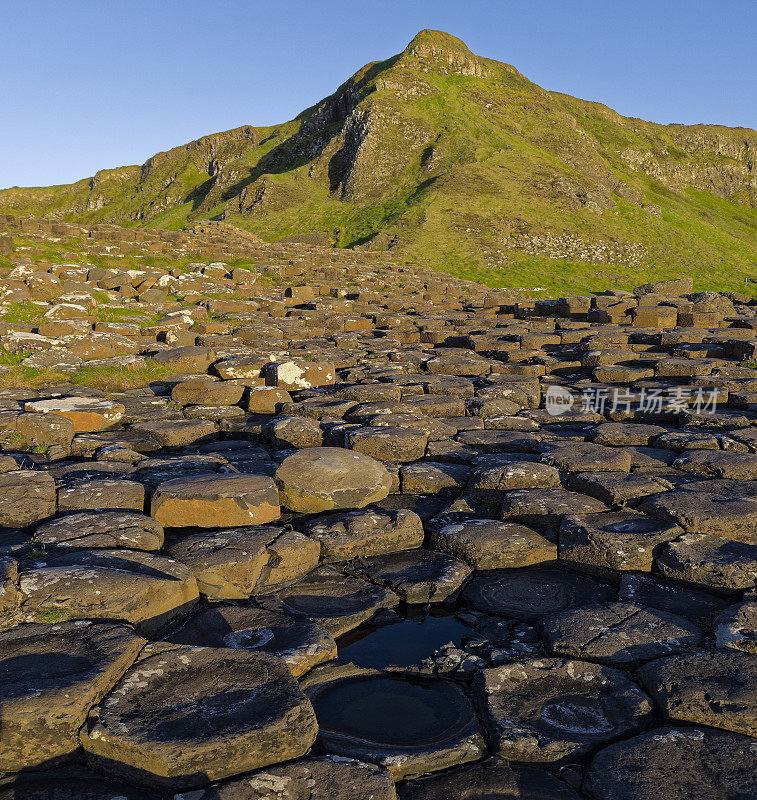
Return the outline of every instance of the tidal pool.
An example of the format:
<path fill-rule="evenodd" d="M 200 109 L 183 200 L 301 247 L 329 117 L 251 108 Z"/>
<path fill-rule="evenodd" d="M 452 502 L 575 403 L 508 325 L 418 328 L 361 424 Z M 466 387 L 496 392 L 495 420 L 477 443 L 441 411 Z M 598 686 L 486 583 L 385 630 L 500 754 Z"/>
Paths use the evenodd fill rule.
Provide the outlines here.
<path fill-rule="evenodd" d="M 410 666 L 429 656 L 436 650 L 451 641 L 458 647 L 464 637 L 477 635 L 474 630 L 457 619 L 452 612 L 435 610 L 429 613 L 409 613 L 406 618 L 380 627 L 368 625 L 355 630 L 337 640 L 338 660 L 366 668 L 383 669 L 389 666 Z"/>

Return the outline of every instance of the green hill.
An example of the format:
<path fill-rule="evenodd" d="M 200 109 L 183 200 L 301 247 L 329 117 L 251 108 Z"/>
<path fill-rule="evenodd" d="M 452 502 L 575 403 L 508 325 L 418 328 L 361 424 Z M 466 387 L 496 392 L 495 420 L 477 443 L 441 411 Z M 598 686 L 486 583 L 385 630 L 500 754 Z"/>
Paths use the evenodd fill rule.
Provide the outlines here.
<path fill-rule="evenodd" d="M 709 125 L 662 125 L 621 116 L 605 106 L 542 89 L 508 65 L 472 54 L 463 42 L 444 32 L 421 31 L 400 55 L 366 65 L 333 94 L 287 123 L 266 128 L 246 127 L 211 135 L 154 156 L 143 165 L 106 170 L 72 185 L 0 191 L 0 212 L 134 226 L 179 228 L 194 219 L 216 216 L 271 240 L 298 234 L 321 234 L 337 246 L 390 250 L 393 260 L 422 263 L 497 286 L 543 287 L 548 290 L 626 288 L 645 280 L 692 275 L 700 288 L 742 289 L 745 276 L 757 275 L 757 131 Z"/>

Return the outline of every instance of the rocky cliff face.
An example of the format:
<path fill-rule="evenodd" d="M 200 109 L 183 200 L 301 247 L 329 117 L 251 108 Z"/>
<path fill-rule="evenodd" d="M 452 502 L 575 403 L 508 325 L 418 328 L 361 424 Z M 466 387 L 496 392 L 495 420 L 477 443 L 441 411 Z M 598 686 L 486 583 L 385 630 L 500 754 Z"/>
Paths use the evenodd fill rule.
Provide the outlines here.
<path fill-rule="evenodd" d="M 68 186 L 39 189 L 12 189 L 0 192 L 0 210 L 71 220 L 172 227 L 200 218 L 226 219 L 269 239 L 300 233 L 324 234 L 340 246 L 393 246 L 412 258 L 496 267 L 516 254 L 553 253 L 539 244 L 577 236 L 585 245 L 573 257 L 583 260 L 586 252 L 645 252 L 652 258 L 725 262 L 727 258 L 754 259 L 757 194 L 754 171 L 757 131 L 713 126 L 660 125 L 622 116 L 604 106 L 541 89 L 509 65 L 474 55 L 460 39 L 438 31 L 421 31 L 400 55 L 363 67 L 332 94 L 288 123 L 267 128 L 244 127 L 209 136 L 152 157 L 143 166 L 101 171 L 92 178 Z"/>

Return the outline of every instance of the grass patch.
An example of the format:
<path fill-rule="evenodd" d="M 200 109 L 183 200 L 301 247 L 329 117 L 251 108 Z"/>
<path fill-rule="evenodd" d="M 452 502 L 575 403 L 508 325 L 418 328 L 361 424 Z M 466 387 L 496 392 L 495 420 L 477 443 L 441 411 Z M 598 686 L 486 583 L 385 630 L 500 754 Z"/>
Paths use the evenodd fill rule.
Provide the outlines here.
<path fill-rule="evenodd" d="M 151 358 L 134 364 L 118 367 L 89 367 L 85 365 L 70 377 L 70 382 L 75 385 L 85 386 L 107 392 L 119 392 L 146 386 L 154 380 L 160 380 L 176 373 L 174 368 L 161 364 Z"/>
<path fill-rule="evenodd" d="M 43 316 L 48 307 L 47 305 L 41 306 L 29 302 L 27 303 L 12 303 L 6 312 L 2 317 L 2 321 L 14 324 L 36 324 L 43 320 Z"/>
<path fill-rule="evenodd" d="M 17 359 L 26 358 L 16 354 L 0 353 L 0 362 L 4 359 L 14 363 L 6 364 L 12 368 L 0 375 L 0 388 L 5 389 L 19 388 L 40 389 L 54 385 L 69 384 L 97 389 L 107 393 L 116 393 L 147 386 L 153 381 L 163 379 L 175 373 L 175 369 L 150 359 L 123 366 L 101 367 L 87 367 L 86 364 L 74 373 L 66 373 L 49 369 L 36 369 L 19 365 Z"/>
<path fill-rule="evenodd" d="M 63 622 L 72 619 L 70 613 L 63 609 L 48 608 L 44 609 L 40 609 L 34 612 L 34 618 L 36 622 L 50 624 Z"/>

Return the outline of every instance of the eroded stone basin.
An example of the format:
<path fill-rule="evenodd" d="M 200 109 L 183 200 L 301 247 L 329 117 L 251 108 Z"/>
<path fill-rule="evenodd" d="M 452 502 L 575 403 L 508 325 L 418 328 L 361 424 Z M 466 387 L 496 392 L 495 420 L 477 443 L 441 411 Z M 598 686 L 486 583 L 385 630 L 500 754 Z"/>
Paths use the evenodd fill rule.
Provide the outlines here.
<path fill-rule="evenodd" d="M 457 684 L 446 680 L 412 681 L 400 676 L 365 670 L 345 665 L 325 672 L 323 683 L 311 682 L 306 691 L 313 705 L 319 725 L 319 742 L 326 751 L 338 755 L 361 759 L 386 766 L 396 779 L 444 769 L 455 764 L 480 758 L 484 750 L 484 743 L 471 700 Z"/>
<path fill-rule="evenodd" d="M 325 729 L 361 739 L 367 742 L 414 747 L 423 744 L 432 744 L 444 739 L 452 730 L 465 725 L 467 719 L 458 689 L 452 683 L 444 682 L 422 685 L 387 676 L 377 676 L 368 680 L 359 678 L 337 683 L 323 690 L 315 699 L 318 719 Z"/>

